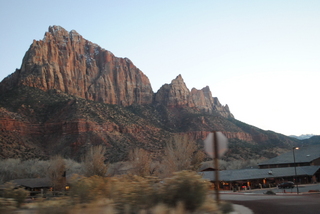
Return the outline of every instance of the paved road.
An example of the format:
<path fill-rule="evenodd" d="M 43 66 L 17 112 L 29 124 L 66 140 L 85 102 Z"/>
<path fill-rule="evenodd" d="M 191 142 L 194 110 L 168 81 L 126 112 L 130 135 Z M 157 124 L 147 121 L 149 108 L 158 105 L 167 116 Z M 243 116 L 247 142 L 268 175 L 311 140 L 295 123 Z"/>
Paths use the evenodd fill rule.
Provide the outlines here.
<path fill-rule="evenodd" d="M 315 214 L 320 214 L 320 194 L 308 194 L 294 195 L 290 194 L 286 195 L 274 195 L 252 194 L 221 194 L 221 199 L 227 201 L 237 204 L 245 206 L 251 209 L 254 214 Z"/>
<path fill-rule="evenodd" d="M 243 191 L 235 193 L 230 192 L 226 191 L 227 192 L 221 194 L 221 199 L 237 204 L 245 206 L 249 208 L 256 214 L 280 214 L 285 213 L 296 214 L 320 214 L 320 194 L 307 194 L 311 190 L 320 190 L 320 184 L 308 184 L 306 185 L 299 185 L 299 195 L 296 194 L 297 190 L 296 188 L 290 189 L 286 189 L 285 192 L 281 189 L 276 188 L 264 189 L 259 189 Z M 278 195 L 264 195 L 269 190 L 274 192 Z"/>

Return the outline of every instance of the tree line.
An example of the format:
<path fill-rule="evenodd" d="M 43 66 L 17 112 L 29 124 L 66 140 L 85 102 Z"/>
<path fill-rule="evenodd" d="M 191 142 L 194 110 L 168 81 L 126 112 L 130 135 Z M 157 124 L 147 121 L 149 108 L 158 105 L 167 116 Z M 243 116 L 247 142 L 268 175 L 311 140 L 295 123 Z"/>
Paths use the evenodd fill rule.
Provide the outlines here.
<path fill-rule="evenodd" d="M 102 176 L 108 176 L 110 177 L 121 174 L 128 174 L 142 176 L 156 176 L 160 178 L 170 177 L 175 172 L 185 170 L 191 170 L 196 171 L 200 168 L 212 167 L 212 161 L 203 162 L 208 158 L 194 140 L 190 140 L 188 136 L 176 134 L 168 141 L 161 159 L 157 159 L 153 157 L 152 153 L 141 148 L 132 148 L 127 155 L 127 161 L 112 163 L 106 163 L 106 148 L 100 145 L 90 147 L 80 162 L 70 159 L 65 159 L 60 156 L 54 156 L 47 160 L 32 159 L 28 160 L 14 159 L 10 159 L 0 160 L 0 184 L 14 179 L 29 178 L 40 178 L 47 177 L 54 183 L 59 181 L 63 174 L 71 175 L 76 174 L 88 177 L 95 175 Z M 234 169 L 239 169 L 249 167 L 255 167 L 260 160 L 239 160 L 229 161 L 219 160 L 219 168 L 223 170 Z"/>
<path fill-rule="evenodd" d="M 197 170 L 206 156 L 203 151 L 200 150 L 195 141 L 188 139 L 188 136 L 176 134 L 168 141 L 161 159 L 155 159 L 152 154 L 152 153 L 141 148 L 132 148 L 127 155 L 127 161 L 112 163 L 107 163 L 105 160 L 106 148 L 100 145 L 90 147 L 80 162 L 70 159 L 66 159 L 59 156 L 54 156 L 47 160 L 32 159 L 28 160 L 14 159 L 10 159 L 0 160 L 0 184 L 14 179 L 29 178 L 38 178 L 47 177 L 54 182 L 58 182 L 59 178 L 65 173 L 68 175 L 75 174 L 81 175 L 89 177 L 94 175 L 103 176 L 113 176 L 119 174 L 129 174 L 141 176 L 157 176 L 162 178 L 167 177 L 173 174 L 173 172 L 184 170 Z"/>
<path fill-rule="evenodd" d="M 80 204 L 100 203 L 110 213 L 148 213 L 156 214 L 161 213 L 217 213 L 219 209 L 215 204 L 209 193 L 210 183 L 202 178 L 197 172 L 200 167 L 210 167 L 212 161 L 204 162 L 207 157 L 194 140 L 190 140 L 188 136 L 176 134 L 167 142 L 161 158 L 155 158 L 152 153 L 141 148 L 133 148 L 128 152 L 126 161 L 114 163 L 106 162 L 107 149 L 101 145 L 90 147 L 79 162 L 69 159 L 65 159 L 60 156 L 54 156 L 47 160 L 40 160 L 36 159 L 28 160 L 12 159 L 0 160 L 0 184 L 5 182 L 4 198 L 0 198 L 0 212 L 7 209 L 8 198 L 14 198 L 19 208 L 29 193 L 22 188 L 16 188 L 10 180 L 22 178 L 41 178 L 45 177 L 50 180 L 53 189 L 52 194 L 61 192 L 64 197 L 55 198 L 54 201 L 62 204 L 47 206 L 45 201 L 38 208 L 43 213 L 74 213 L 78 206 L 84 207 Z M 220 161 L 220 168 L 225 169 L 242 167 L 256 163 L 255 161 L 236 161 L 232 162 Z M 64 191 L 67 183 L 66 175 L 69 175 L 68 182 L 71 191 Z"/>

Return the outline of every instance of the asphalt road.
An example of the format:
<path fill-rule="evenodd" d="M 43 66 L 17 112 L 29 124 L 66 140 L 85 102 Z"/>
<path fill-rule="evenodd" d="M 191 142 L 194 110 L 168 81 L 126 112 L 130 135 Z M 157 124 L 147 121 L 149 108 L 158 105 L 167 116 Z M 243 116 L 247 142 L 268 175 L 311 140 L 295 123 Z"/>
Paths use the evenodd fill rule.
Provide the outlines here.
<path fill-rule="evenodd" d="M 286 190 L 287 193 L 283 194 L 283 190 L 273 189 L 266 189 L 251 191 L 236 193 L 220 193 L 221 200 L 229 201 L 234 204 L 238 204 L 247 207 L 252 210 L 254 214 L 320 214 L 320 193 L 308 193 L 309 190 L 316 189 L 319 187 L 319 183 L 315 185 L 309 185 L 303 186 L 299 189 L 300 195 L 296 194 L 296 191 Z M 269 195 L 261 194 L 268 190 L 272 190 L 278 194 L 276 195 Z"/>
<path fill-rule="evenodd" d="M 227 201 L 247 207 L 252 210 L 254 214 L 320 214 L 320 194 L 305 195 L 295 196 L 268 196 L 262 197 L 264 196 L 242 195 L 222 195 L 221 199 Z"/>

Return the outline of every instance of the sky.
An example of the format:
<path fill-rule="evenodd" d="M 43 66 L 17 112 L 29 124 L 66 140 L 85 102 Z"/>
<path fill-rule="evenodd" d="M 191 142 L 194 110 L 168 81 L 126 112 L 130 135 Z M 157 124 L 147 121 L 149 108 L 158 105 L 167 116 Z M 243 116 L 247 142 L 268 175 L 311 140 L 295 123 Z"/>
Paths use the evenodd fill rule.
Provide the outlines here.
<path fill-rule="evenodd" d="M 236 119 L 259 128 L 287 135 L 315 134 L 320 135 L 320 102 L 319 98 L 320 62 L 320 0 L 227 0 L 163 0 L 159 1 L 151 0 L 39 0 L 0 0 L 0 25 L 1 29 L 0 40 L 0 81 L 20 67 L 24 55 L 34 40 L 41 40 L 50 25 L 60 25 L 68 31 L 75 30 L 86 39 L 113 53 L 116 57 L 127 57 L 148 77 L 155 93 L 164 83 L 171 83 L 180 73 L 190 91 L 193 87 L 199 89 L 209 86 L 213 96 L 218 98 L 222 105 L 227 104 Z"/>

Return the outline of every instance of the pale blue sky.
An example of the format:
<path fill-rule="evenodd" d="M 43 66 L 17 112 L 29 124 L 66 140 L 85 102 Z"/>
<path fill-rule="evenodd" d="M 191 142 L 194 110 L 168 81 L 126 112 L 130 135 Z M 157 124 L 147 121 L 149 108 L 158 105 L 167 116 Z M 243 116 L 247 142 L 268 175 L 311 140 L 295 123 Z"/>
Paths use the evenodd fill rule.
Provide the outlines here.
<path fill-rule="evenodd" d="M 320 118 L 320 102 L 318 98 L 320 73 L 320 1 L 270 0 L 233 1 L 217 0 L 164 0 L 160 1 L 112 0 L 92 0 L 88 1 L 76 0 L 0 0 L 0 25 L 1 29 L 0 40 L 1 49 L 0 56 L 0 81 L 21 66 L 22 58 L 34 39 L 41 40 L 50 25 L 59 25 L 69 31 L 74 29 L 85 38 L 112 52 L 119 57 L 127 57 L 148 76 L 155 93 L 164 83 L 169 83 L 180 73 L 189 89 L 193 87 L 200 89 L 208 85 L 211 89 L 213 96 L 217 96 L 222 104 L 228 104 L 235 117 L 244 122 L 266 130 L 271 130 L 288 135 L 293 134 L 297 135 L 310 133 L 320 134 L 319 122 Z"/>

